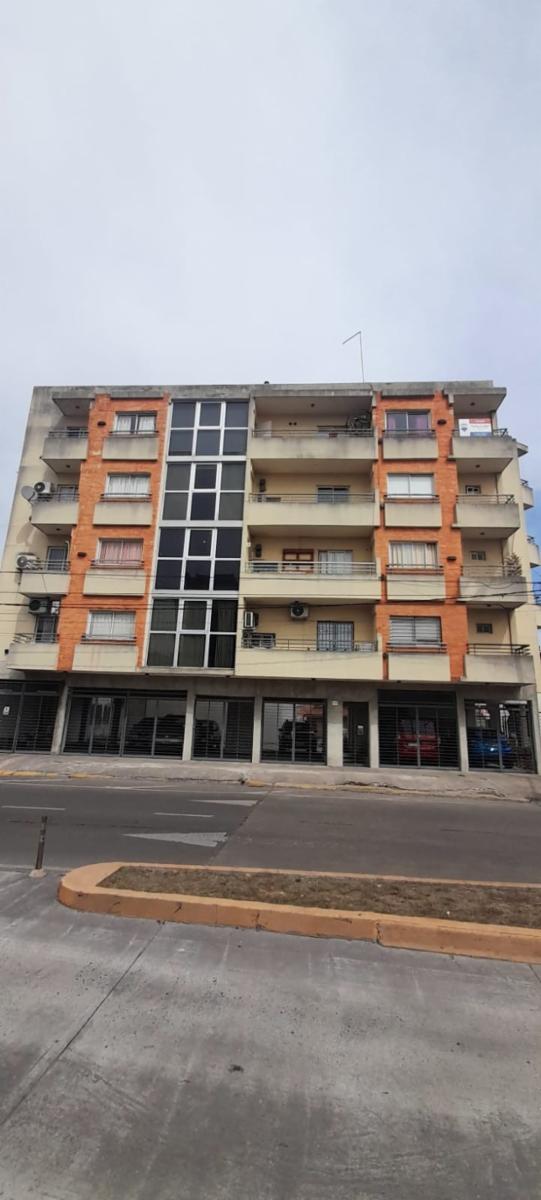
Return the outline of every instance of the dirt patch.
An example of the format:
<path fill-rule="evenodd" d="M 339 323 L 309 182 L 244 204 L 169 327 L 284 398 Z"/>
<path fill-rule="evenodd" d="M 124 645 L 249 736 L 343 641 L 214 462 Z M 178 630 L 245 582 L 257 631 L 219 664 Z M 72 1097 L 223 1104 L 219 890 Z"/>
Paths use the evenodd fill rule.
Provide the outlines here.
<path fill-rule="evenodd" d="M 399 915 L 525 927 L 535 929 L 541 928 L 541 889 L 453 883 L 440 883 L 394 880 L 384 877 L 343 876 L 339 877 L 297 875 L 255 871 L 223 872 L 216 870 L 186 870 L 181 868 L 137 867 L 123 866 L 103 881 L 101 887 L 173 894 L 343 910 L 377 912 Z"/>

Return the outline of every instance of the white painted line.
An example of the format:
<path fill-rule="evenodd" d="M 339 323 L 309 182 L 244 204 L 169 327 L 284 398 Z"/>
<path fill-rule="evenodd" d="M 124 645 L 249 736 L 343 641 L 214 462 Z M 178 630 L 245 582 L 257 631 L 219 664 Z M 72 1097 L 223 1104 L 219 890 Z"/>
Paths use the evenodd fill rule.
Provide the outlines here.
<path fill-rule="evenodd" d="M 247 807 L 253 806 L 257 803 L 257 799 L 252 800 L 238 799 L 234 800 L 230 800 L 222 798 L 206 798 L 195 796 L 189 796 L 189 802 L 196 804 L 229 805 L 233 805 Z"/>
<path fill-rule="evenodd" d="M 135 833 L 124 834 L 126 837 L 160 841 L 184 843 L 190 845 L 210 847 L 214 847 L 225 840 L 227 836 L 227 832 L 218 832 L 178 833 L 174 832 L 168 833 L 143 833 L 139 834 Z"/>
<path fill-rule="evenodd" d="M 7 809 L 38 811 L 65 811 L 65 807 L 58 807 L 46 805 L 35 806 L 21 805 L 14 805 L 5 804 L 0 807 Z"/>
<path fill-rule="evenodd" d="M 211 814 L 206 814 L 175 812 L 161 812 L 155 811 L 153 815 L 158 815 L 168 817 L 191 817 L 197 819 L 205 819 L 212 820 L 213 818 Z"/>

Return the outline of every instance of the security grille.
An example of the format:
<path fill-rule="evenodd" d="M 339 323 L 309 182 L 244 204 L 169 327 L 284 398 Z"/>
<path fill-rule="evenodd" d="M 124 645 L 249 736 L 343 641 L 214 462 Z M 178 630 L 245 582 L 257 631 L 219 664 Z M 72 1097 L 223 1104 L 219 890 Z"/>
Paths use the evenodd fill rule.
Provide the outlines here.
<path fill-rule="evenodd" d="M 469 765 L 473 769 L 514 770 L 524 772 L 532 772 L 536 769 L 532 733 L 531 710 L 529 702 L 505 702 L 465 701 Z"/>
<path fill-rule="evenodd" d="M 416 768 L 456 768 L 459 764 L 456 708 L 454 698 L 444 697 L 437 693 L 432 696 L 428 694 L 402 695 L 399 702 L 389 695 L 379 694 L 379 729 L 381 765 Z"/>
<path fill-rule="evenodd" d="M 4 686 L 0 691 L 0 750 L 6 752 L 18 751 L 35 752 L 45 752 L 51 749 L 53 735 L 58 703 L 58 689 L 54 687 L 49 688 L 28 684 L 23 684 L 18 686 Z"/>
<path fill-rule="evenodd" d="M 326 705 L 322 702 L 300 701 L 295 703 L 284 701 L 264 701 L 263 712 L 262 757 L 264 761 L 279 761 L 324 763 L 326 759 Z"/>
<path fill-rule="evenodd" d="M 111 691 L 106 693 L 75 691 L 71 694 L 64 746 L 65 753 L 78 753 L 133 756 L 181 757 L 183 751 L 186 699 L 186 692 L 164 693 Z"/>
<path fill-rule="evenodd" d="M 196 699 L 194 721 L 193 757 L 241 760 L 250 760 L 252 756 L 254 703 L 252 699 L 240 700 L 214 699 L 201 697 Z"/>

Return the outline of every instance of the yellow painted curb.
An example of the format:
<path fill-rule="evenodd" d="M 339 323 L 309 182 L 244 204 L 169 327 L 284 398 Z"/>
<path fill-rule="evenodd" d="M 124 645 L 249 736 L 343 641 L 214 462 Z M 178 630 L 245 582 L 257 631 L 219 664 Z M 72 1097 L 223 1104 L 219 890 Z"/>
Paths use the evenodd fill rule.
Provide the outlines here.
<path fill-rule="evenodd" d="M 541 964 L 541 930 L 376 913 L 282 905 L 208 897 L 105 888 L 100 886 L 102 881 L 122 866 L 160 867 L 244 873 L 249 868 L 187 866 L 179 864 L 153 864 L 112 862 L 93 864 L 70 871 L 59 883 L 58 900 L 68 907 L 83 911 L 182 923 L 249 928 L 319 937 L 331 937 L 373 941 L 385 946 Z M 340 877 L 347 873 L 295 871 L 267 872 L 309 876 Z M 493 884 L 502 887 L 537 887 L 541 885 Z M 410 877 L 378 876 L 385 879 L 416 881 Z M 479 881 L 423 880 L 417 882 L 479 882 Z M 374 878 L 363 874 L 360 878 Z"/>

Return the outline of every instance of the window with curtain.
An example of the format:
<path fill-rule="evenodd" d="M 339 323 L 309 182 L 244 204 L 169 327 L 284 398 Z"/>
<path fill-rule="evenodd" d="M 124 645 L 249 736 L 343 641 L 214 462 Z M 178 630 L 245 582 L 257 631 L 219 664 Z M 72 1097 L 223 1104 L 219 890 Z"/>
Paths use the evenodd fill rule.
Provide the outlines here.
<path fill-rule="evenodd" d="M 351 550 L 323 550 L 318 552 L 318 560 L 320 572 L 326 575 L 346 575 L 351 574 L 352 567 L 353 553 Z"/>
<path fill-rule="evenodd" d="M 420 474 L 390 473 L 387 477 L 387 495 L 394 497 L 408 496 L 425 497 L 429 497 L 434 495 L 434 476 L 431 474 Z"/>
<path fill-rule="evenodd" d="M 135 612 L 98 611 L 89 613 L 87 633 L 87 638 L 101 640 L 133 640 L 135 636 Z"/>
<path fill-rule="evenodd" d="M 142 496 L 149 496 L 150 479 L 149 475 L 140 473 L 134 474 L 115 473 L 107 476 L 105 494 L 108 496 L 121 496 L 125 497 Z"/>
<path fill-rule="evenodd" d="M 441 645 L 441 621 L 439 617 L 408 617 L 391 616 L 390 621 L 390 633 L 389 642 L 391 646 L 423 646 L 432 647 Z"/>
<path fill-rule="evenodd" d="M 133 412 L 121 413 L 119 412 L 115 414 L 114 432 L 127 434 L 144 433 L 154 433 L 156 428 L 156 413 L 143 413 Z"/>
<path fill-rule="evenodd" d="M 416 542 L 391 542 L 389 548 L 389 566 L 398 567 L 427 568 L 437 568 L 437 543 Z"/>
<path fill-rule="evenodd" d="M 97 561 L 100 565 L 109 566 L 134 566 L 141 563 L 143 550 L 143 541 L 136 539 L 103 539 L 99 542 Z"/>
<path fill-rule="evenodd" d="M 395 411 L 388 411 L 386 418 L 386 431 L 390 433 L 420 433 L 430 431 L 430 413 L 427 411 L 406 411 L 399 410 Z"/>

